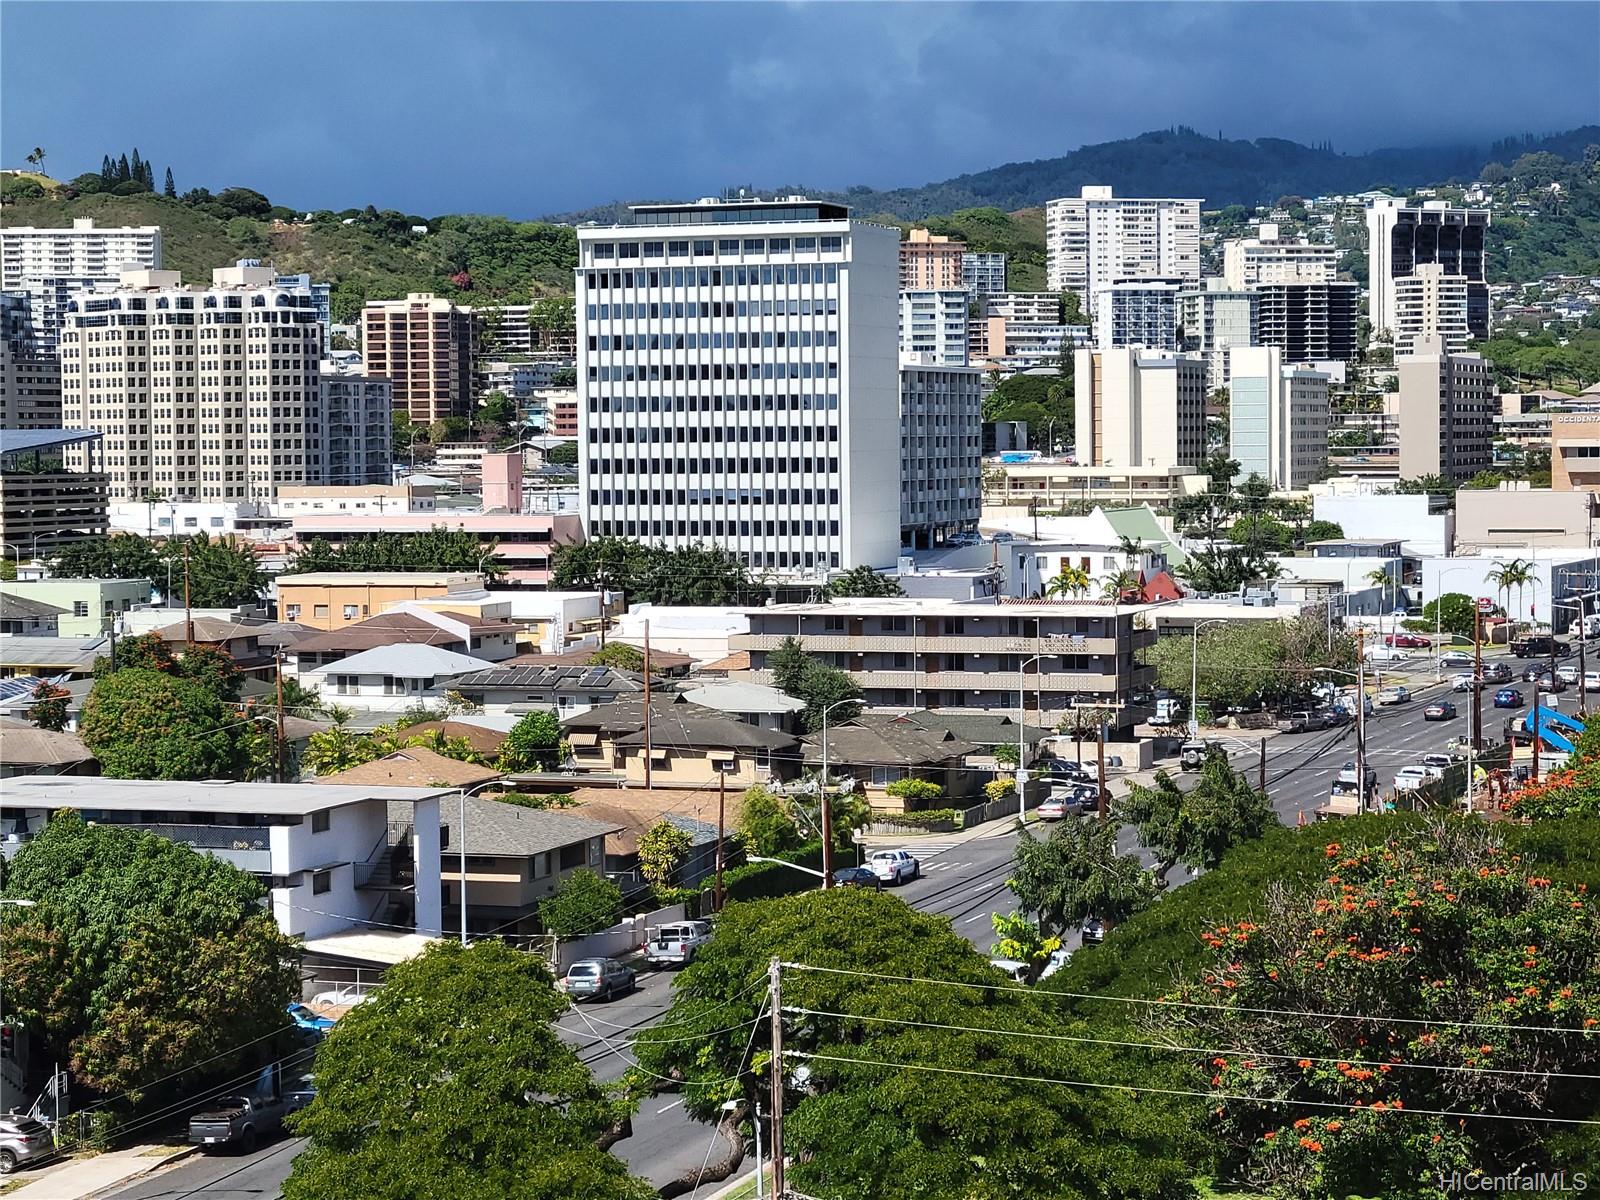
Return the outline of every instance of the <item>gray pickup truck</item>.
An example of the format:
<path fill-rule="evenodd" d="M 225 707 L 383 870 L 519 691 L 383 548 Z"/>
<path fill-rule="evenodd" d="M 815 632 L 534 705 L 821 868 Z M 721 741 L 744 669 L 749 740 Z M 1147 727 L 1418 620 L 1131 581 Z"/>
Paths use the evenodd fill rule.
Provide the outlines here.
<path fill-rule="evenodd" d="M 285 1116 L 291 1111 L 289 1101 L 282 1095 L 280 1069 L 275 1065 L 264 1068 L 252 1092 L 217 1097 L 203 1110 L 189 1118 L 188 1143 L 208 1149 L 224 1147 L 250 1153 L 264 1140 L 276 1135 L 281 1130 Z"/>

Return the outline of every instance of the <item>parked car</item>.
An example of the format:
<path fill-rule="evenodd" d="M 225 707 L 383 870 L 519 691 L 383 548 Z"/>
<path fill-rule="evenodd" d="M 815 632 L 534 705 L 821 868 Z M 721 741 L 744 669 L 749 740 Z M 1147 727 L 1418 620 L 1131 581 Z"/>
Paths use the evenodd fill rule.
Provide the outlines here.
<path fill-rule="evenodd" d="M 1448 720 L 1453 719 L 1458 715 L 1455 704 L 1449 701 L 1438 701 L 1425 707 L 1423 715 L 1425 721 Z"/>
<path fill-rule="evenodd" d="M 1403 686 L 1395 685 L 1381 689 L 1376 695 L 1376 703 L 1381 706 L 1390 706 L 1408 703 L 1411 698 L 1409 690 Z"/>
<path fill-rule="evenodd" d="M 1522 706 L 1524 702 L 1523 693 L 1518 689 L 1510 687 L 1505 687 L 1497 690 L 1493 696 L 1493 708 L 1514 708 Z"/>
<path fill-rule="evenodd" d="M 920 874 L 920 863 L 908 850 L 900 850 L 883 850 L 874 852 L 868 860 L 868 865 L 878 878 L 891 885 L 905 883 L 916 879 Z"/>
<path fill-rule="evenodd" d="M 1085 921 L 1082 927 L 1082 940 L 1084 944 L 1098 944 L 1103 942 L 1108 931 L 1108 923 L 1099 918 L 1092 917 Z"/>
<path fill-rule="evenodd" d="M 1309 710 L 1298 710 L 1287 713 L 1276 721 L 1277 731 L 1289 733 L 1301 733 L 1319 730 L 1326 727 L 1325 723 L 1319 715 Z"/>
<path fill-rule="evenodd" d="M 292 1003 L 287 1006 L 288 1015 L 297 1027 L 305 1030 L 324 1033 L 335 1025 L 334 1019 L 318 1013 L 302 1003 Z"/>
<path fill-rule="evenodd" d="M 833 887 L 861 887 L 881 891 L 883 885 L 882 881 L 870 868 L 862 866 L 851 866 L 836 870 L 833 874 Z"/>
<path fill-rule="evenodd" d="M 1045 774 L 1078 782 L 1089 782 L 1092 777 L 1090 771 L 1080 763 L 1070 760 L 1051 759 L 1046 761 L 1043 768 Z"/>
<path fill-rule="evenodd" d="M 1449 753 L 1432 753 L 1423 755 L 1420 761 L 1422 766 L 1438 770 L 1442 778 L 1442 772 L 1461 761 L 1461 755 Z"/>
<path fill-rule="evenodd" d="M 1101 799 L 1101 791 L 1097 784 L 1091 783 L 1075 784 L 1066 794 L 1073 803 L 1079 806 L 1079 811 L 1096 811 Z"/>
<path fill-rule="evenodd" d="M 0 1114 L 0 1174 L 9 1174 L 21 1166 L 36 1165 L 55 1156 L 55 1147 L 50 1129 L 39 1121 L 20 1113 Z"/>
<path fill-rule="evenodd" d="M 1069 963 L 1072 956 L 1072 951 L 1068 949 L 1058 949 L 1051 952 L 1047 961 L 1039 976 L 1041 981 L 1051 976 L 1063 968 Z"/>
<path fill-rule="evenodd" d="M 1572 621 L 1568 631 L 1571 637 L 1585 640 L 1600 637 L 1600 614 L 1591 614 Z"/>
<path fill-rule="evenodd" d="M 1440 666 L 1445 667 L 1471 667 L 1475 664 L 1473 655 L 1462 651 L 1453 650 L 1442 653 L 1439 658 Z"/>
<path fill-rule="evenodd" d="M 1351 723 L 1355 717 L 1351 710 L 1339 705 L 1334 705 L 1327 708 L 1317 710 L 1316 714 L 1322 721 L 1325 728 L 1337 728 Z"/>
<path fill-rule="evenodd" d="M 1411 657 L 1403 648 L 1381 645 L 1376 645 L 1367 649 L 1366 656 L 1368 661 L 1387 663 L 1406 661 Z"/>
<path fill-rule="evenodd" d="M 1155 724 L 1171 724 L 1180 720 L 1184 709 L 1183 701 L 1175 698 L 1163 698 L 1155 701 L 1154 718 Z"/>
<path fill-rule="evenodd" d="M 1028 983 L 1031 969 L 1028 964 L 1017 960 L 996 957 L 989 960 L 990 965 L 1004 974 L 1014 982 L 1023 984 Z"/>
<path fill-rule="evenodd" d="M 706 921 L 687 921 L 663 925 L 658 928 L 654 937 L 645 945 L 645 960 L 649 965 L 664 968 L 685 966 L 692 961 L 698 949 L 710 941 L 711 929 Z"/>
<path fill-rule="evenodd" d="M 1600 671 L 1585 671 L 1581 678 L 1581 684 L 1585 691 L 1591 691 L 1600 690 Z"/>
<path fill-rule="evenodd" d="M 1358 781 L 1355 761 L 1345 761 L 1337 778 L 1337 784 L 1355 789 Z M 1367 788 L 1371 790 L 1376 784 L 1377 777 L 1374 769 L 1369 763 L 1365 768 L 1364 772 Z"/>
<path fill-rule="evenodd" d="M 1408 766 L 1401 769 L 1394 778 L 1393 785 L 1395 792 L 1413 790 L 1423 786 L 1433 778 L 1425 768 L 1418 766 Z"/>
<path fill-rule="evenodd" d="M 1042 821 L 1053 821 L 1096 812 L 1098 792 L 1093 785 L 1072 785 L 1065 787 L 1059 787 L 1045 800 L 1040 804 L 1036 811 Z"/>
<path fill-rule="evenodd" d="M 558 989 L 576 1001 L 586 999 L 610 999 L 633 990 L 636 985 L 635 973 L 631 967 L 609 958 L 589 958 L 575 961 L 557 983 Z"/>
<path fill-rule="evenodd" d="M 1203 766 L 1209 754 L 1220 749 L 1220 743 L 1214 740 L 1199 739 L 1184 742 L 1180 749 L 1180 764 L 1183 769 L 1197 769 Z"/>
<path fill-rule="evenodd" d="M 1406 632 L 1388 634 L 1384 639 L 1385 644 L 1390 646 L 1409 649 L 1427 647 L 1432 644 L 1427 637 L 1418 634 Z"/>
<path fill-rule="evenodd" d="M 314 1077 L 311 1073 L 303 1073 L 285 1085 L 283 1092 L 287 1115 L 297 1112 L 306 1107 L 316 1098 L 317 1090 Z"/>
<path fill-rule="evenodd" d="M 263 1069 L 253 1092 L 221 1096 L 191 1117 L 188 1124 L 188 1143 L 207 1149 L 222 1147 L 237 1149 L 248 1155 L 263 1141 L 279 1133 L 289 1104 L 280 1090 L 280 1069 L 274 1065 Z"/>
<path fill-rule="evenodd" d="M 1463 693 L 1473 691 L 1477 683 L 1476 679 L 1471 673 L 1455 675 L 1451 681 L 1451 691 Z"/>
<path fill-rule="evenodd" d="M 370 993 L 357 990 L 356 988 L 338 988 L 316 993 L 311 1000 L 314 1004 L 341 1007 L 351 1007 L 364 1002 L 369 997 Z"/>

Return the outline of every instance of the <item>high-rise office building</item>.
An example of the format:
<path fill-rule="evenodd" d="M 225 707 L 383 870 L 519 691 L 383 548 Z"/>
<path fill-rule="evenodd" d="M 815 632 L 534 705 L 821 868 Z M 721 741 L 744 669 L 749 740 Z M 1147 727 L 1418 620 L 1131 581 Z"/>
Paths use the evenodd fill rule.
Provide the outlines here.
<path fill-rule="evenodd" d="M 367 374 L 360 363 L 322 359 L 319 368 L 318 420 L 307 422 L 307 482 L 335 485 L 388 484 L 391 480 L 393 425 L 392 385 L 388 379 Z"/>
<path fill-rule="evenodd" d="M 1257 345 L 1259 329 L 1259 295 L 1253 290 L 1235 290 L 1227 287 L 1224 280 L 1213 277 L 1205 280 L 1202 289 L 1186 288 L 1177 295 L 1177 318 L 1180 347 L 1185 353 L 1202 353 L 1207 364 L 1208 388 L 1213 390 L 1227 386 L 1229 369 L 1228 350 L 1234 346 Z"/>
<path fill-rule="evenodd" d="M 30 298 L 24 293 L 0 293 L 0 428 L 35 430 L 62 428 L 62 414 L 59 360 L 39 350 L 32 323 Z"/>
<path fill-rule="evenodd" d="M 900 290 L 905 291 L 944 291 L 965 290 L 964 273 L 965 243 L 915 227 L 908 233 L 899 250 Z"/>
<path fill-rule="evenodd" d="M 580 412 L 579 481 L 585 528 L 590 536 L 618 535 L 675 546 L 710 544 L 726 547 L 757 569 L 818 578 L 831 569 L 892 564 L 899 550 L 900 495 L 883 471 L 899 458 L 898 235 L 892 228 L 851 221 L 846 206 L 796 197 L 635 206 L 630 225 L 579 228 L 577 284 Z"/>
<path fill-rule="evenodd" d="M 1007 291 L 1007 254 L 994 252 L 974 252 L 969 250 L 964 253 L 962 259 L 963 286 L 976 299 Z"/>
<path fill-rule="evenodd" d="M 1401 480 L 1434 474 L 1459 484 L 1490 468 L 1494 435 L 1494 416 L 1499 407 L 1491 363 L 1477 354 L 1450 354 L 1439 339 L 1419 341 L 1412 355 L 1395 360 L 1399 389 L 1399 473 Z"/>
<path fill-rule="evenodd" d="M 274 499 L 279 485 L 307 483 L 308 426 L 318 421 L 322 333 L 310 289 L 277 287 L 273 269 L 238 265 L 214 270 L 210 287 L 184 286 L 177 271 L 125 270 L 115 286 L 73 296 L 63 312 L 60 349 L 64 425 L 103 432 L 103 460 L 113 501 L 141 500 L 153 491 L 170 498 L 205 502 Z M 68 465 L 81 470 L 81 451 L 68 450 Z"/>
<path fill-rule="evenodd" d="M 1447 274 L 1440 263 L 1428 263 L 1417 266 L 1411 275 L 1393 280 L 1394 301 L 1393 352 L 1398 357 L 1412 354 L 1421 342 L 1432 339 L 1442 340 L 1446 353 L 1464 352 L 1473 337 L 1468 322 L 1470 284 L 1464 276 Z"/>
<path fill-rule="evenodd" d="M 0 229 L 0 291 L 24 293 L 30 297 L 34 337 L 42 353 L 55 353 L 62 314 L 70 297 L 77 292 L 115 284 L 122 269 L 160 269 L 162 262 L 161 230 L 158 226 L 101 228 L 90 218 L 74 218 L 71 228 L 18 227 Z"/>
<path fill-rule="evenodd" d="M 1420 265 L 1438 263 L 1447 275 L 1464 277 L 1467 288 L 1467 324 L 1474 338 L 1488 337 L 1490 316 L 1486 268 L 1485 240 L 1491 217 L 1487 209 L 1456 209 L 1445 201 L 1426 201 L 1419 207 L 1408 207 L 1402 199 L 1387 197 L 1373 200 L 1367 208 L 1370 318 L 1375 331 L 1395 331 L 1397 318 L 1395 281 L 1411 276 Z"/>
<path fill-rule="evenodd" d="M 391 381 L 394 406 L 418 424 L 428 424 L 452 416 L 468 416 L 475 403 L 473 380 L 475 329 L 473 311 L 430 293 L 412 293 L 405 300 L 369 301 L 363 311 L 363 357 L 368 372 Z"/>
<path fill-rule="evenodd" d="M 1194 282 L 1200 279 L 1199 237 L 1200 233 L 1199 199 L 1115 198 L 1109 186 L 1086 186 L 1079 197 L 1051 200 L 1046 207 L 1047 273 L 1051 291 L 1075 290 L 1086 308 L 1096 290 L 1119 280 L 1158 278 Z"/>
<path fill-rule="evenodd" d="M 1353 361 L 1356 352 L 1358 284 L 1350 281 L 1329 281 L 1321 283 L 1281 283 L 1263 284 L 1258 287 L 1258 340 L 1260 344 L 1281 348 L 1285 362 Z"/>
<path fill-rule="evenodd" d="M 926 550 L 959 532 L 976 529 L 981 513 L 982 372 L 978 368 L 931 366 L 902 360 L 900 371 L 901 397 L 901 544 Z"/>
<path fill-rule="evenodd" d="M 900 291 L 899 346 L 901 356 L 912 355 L 925 365 L 967 366 L 967 330 L 969 297 L 966 291 Z"/>
<path fill-rule="evenodd" d="M 1130 467 L 1200 466 L 1204 462 L 1206 443 L 1206 367 L 1199 359 L 1129 348 L 1078 350 L 1075 357 L 1075 457 L 1080 465 Z"/>
<path fill-rule="evenodd" d="M 1258 237 L 1224 241 L 1224 278 L 1229 289 L 1240 290 L 1268 283 L 1322 283 L 1336 278 L 1340 251 L 1334 245 L 1314 244 L 1306 239 L 1282 236 L 1278 224 L 1266 223 L 1258 226 Z"/>
<path fill-rule="evenodd" d="M 1329 416 L 1328 376 L 1304 367 L 1284 367 L 1282 352 L 1276 347 L 1236 346 L 1230 350 L 1229 456 L 1240 464 L 1241 478 L 1258 476 L 1276 490 L 1301 490 L 1320 479 L 1327 464 Z"/>
<path fill-rule="evenodd" d="M 1097 348 L 1102 349 L 1130 346 L 1140 346 L 1154 350 L 1178 350 L 1177 296 L 1186 284 L 1177 280 L 1139 279 L 1135 280 L 1119 280 L 1096 289 L 1094 293 L 1094 335 Z"/>

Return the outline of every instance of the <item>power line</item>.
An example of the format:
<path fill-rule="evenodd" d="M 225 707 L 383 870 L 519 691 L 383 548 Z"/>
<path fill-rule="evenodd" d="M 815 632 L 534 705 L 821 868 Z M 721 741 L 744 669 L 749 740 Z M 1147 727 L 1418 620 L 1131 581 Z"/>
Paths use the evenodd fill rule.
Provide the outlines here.
<path fill-rule="evenodd" d="M 1136 1097 L 1141 1094 L 1201 1099 L 1212 1102 L 1223 1101 L 1361 1112 L 1368 1111 L 1414 1115 L 1510 1121 L 1522 1121 L 1565 1125 L 1600 1126 L 1600 1120 L 1532 1115 L 1492 1113 L 1386 1106 L 1382 1109 L 1336 1102 L 1246 1095 L 1034 1076 L 849 1057 L 788 1049 L 785 1056 L 853 1065 L 915 1071 L 1025 1083 L 1040 1083 L 1099 1090 L 1124 1092 Z"/>

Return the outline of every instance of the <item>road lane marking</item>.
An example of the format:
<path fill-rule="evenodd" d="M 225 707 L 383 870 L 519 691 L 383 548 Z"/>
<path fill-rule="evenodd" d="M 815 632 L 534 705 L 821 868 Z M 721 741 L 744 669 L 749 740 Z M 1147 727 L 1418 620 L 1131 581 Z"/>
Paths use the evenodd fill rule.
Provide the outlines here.
<path fill-rule="evenodd" d="M 682 1098 L 656 1110 L 658 1116 L 681 1105 L 683 1101 Z"/>

